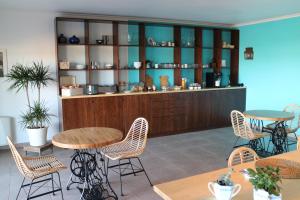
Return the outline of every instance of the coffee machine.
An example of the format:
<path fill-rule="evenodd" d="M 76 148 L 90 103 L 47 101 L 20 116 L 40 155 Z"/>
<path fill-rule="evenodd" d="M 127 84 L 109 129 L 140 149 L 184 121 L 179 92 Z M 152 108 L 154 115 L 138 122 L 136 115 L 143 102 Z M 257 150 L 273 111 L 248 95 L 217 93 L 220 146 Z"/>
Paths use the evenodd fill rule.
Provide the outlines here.
<path fill-rule="evenodd" d="M 219 73 L 211 72 L 207 72 L 206 75 L 206 87 L 220 87 L 221 85 L 221 81 L 222 73 L 218 72 Z"/>

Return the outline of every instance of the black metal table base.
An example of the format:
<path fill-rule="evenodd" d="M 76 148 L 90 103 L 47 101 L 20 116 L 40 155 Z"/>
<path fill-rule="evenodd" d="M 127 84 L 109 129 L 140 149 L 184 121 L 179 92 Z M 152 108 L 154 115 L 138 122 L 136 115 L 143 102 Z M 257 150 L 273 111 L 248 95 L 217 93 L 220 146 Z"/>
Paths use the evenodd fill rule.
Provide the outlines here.
<path fill-rule="evenodd" d="M 104 161 L 102 157 L 98 159 L 97 156 L 101 154 L 98 152 L 92 152 L 89 150 L 75 150 L 71 160 L 70 167 L 72 174 L 67 185 L 67 190 L 69 190 L 72 184 L 77 184 L 77 187 L 81 193 L 81 199 L 88 200 L 99 200 L 114 199 L 114 200 L 118 199 L 117 195 L 111 187 L 104 169 L 104 164 L 102 163 L 98 164 L 98 161 Z"/>
<path fill-rule="evenodd" d="M 267 132 L 271 134 L 271 139 L 273 146 L 273 148 L 271 152 L 268 152 L 269 145 L 268 146 L 265 150 L 267 152 L 266 156 L 271 155 L 275 155 L 280 154 L 286 152 L 288 152 L 287 142 L 287 138 L 286 125 L 284 121 L 280 121 L 276 122 L 274 129 L 272 129 L 264 127 L 263 122 L 264 121 L 252 119 L 250 120 L 251 128 L 261 132 Z M 259 150 L 255 148 L 257 148 L 257 145 L 253 144 L 252 143 L 252 147 L 250 144 L 250 147 L 256 150 Z"/>
<path fill-rule="evenodd" d="M 272 153 L 275 155 L 280 154 L 286 152 L 288 152 L 287 141 L 287 137 L 286 126 L 284 121 L 280 121 L 282 122 L 277 122 L 274 129 L 266 129 L 264 130 L 271 133 L 271 140 L 273 144 L 273 149 Z"/>

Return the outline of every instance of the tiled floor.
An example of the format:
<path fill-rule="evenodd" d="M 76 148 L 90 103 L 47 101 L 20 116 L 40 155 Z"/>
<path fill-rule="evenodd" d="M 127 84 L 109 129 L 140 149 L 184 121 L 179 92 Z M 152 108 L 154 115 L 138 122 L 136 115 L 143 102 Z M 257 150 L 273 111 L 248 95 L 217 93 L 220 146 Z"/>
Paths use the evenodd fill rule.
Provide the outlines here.
<path fill-rule="evenodd" d="M 223 128 L 217 129 L 170 136 L 149 139 L 147 145 L 146 149 L 141 159 L 154 185 L 164 182 L 213 170 L 227 166 L 226 159 L 227 154 L 231 149 L 234 137 L 232 132 L 232 128 Z M 18 171 L 9 151 L 3 149 L 0 153 L 0 200 L 11 199 L 15 199 L 19 186 L 22 180 L 22 176 Z M 119 199 L 139 200 L 143 199 L 152 200 L 160 199 L 160 197 L 154 193 L 146 178 L 142 173 L 137 176 L 131 176 L 123 177 L 124 183 L 124 190 L 125 196 Z M 73 151 L 60 149 L 56 148 L 54 154 L 69 167 L 70 157 Z M 64 188 L 64 195 L 65 199 L 70 200 L 79 199 L 80 196 L 78 190 L 74 187 L 68 191 Z M 120 194 L 119 179 L 116 174 L 110 173 L 110 179 L 113 187 L 118 194 Z M 70 173 L 69 169 L 61 172 L 62 184 L 65 186 L 68 180 Z M 42 197 L 39 199 L 60 199 L 60 195 L 51 195 Z M 24 193 L 20 199 L 24 199 Z"/>

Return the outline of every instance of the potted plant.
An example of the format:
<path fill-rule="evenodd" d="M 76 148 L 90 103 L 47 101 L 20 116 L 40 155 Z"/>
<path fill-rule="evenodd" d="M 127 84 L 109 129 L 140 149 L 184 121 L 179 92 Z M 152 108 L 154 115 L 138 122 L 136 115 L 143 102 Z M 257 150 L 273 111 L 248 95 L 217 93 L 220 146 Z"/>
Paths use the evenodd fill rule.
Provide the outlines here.
<path fill-rule="evenodd" d="M 49 72 L 49 68 L 41 62 L 33 62 L 33 66 L 28 66 L 20 64 L 13 65 L 7 76 L 9 82 L 10 80 L 12 83 L 9 89 L 16 89 L 18 93 L 20 90 L 25 89 L 26 96 L 27 102 L 27 111 L 23 113 L 21 117 L 23 121 L 21 121 L 25 128 L 29 136 L 29 142 L 31 146 L 40 146 L 45 144 L 47 140 L 47 125 L 50 124 L 50 117 L 52 116 L 49 111 L 41 100 L 41 88 L 48 85 L 49 81 L 54 81 L 51 77 Z M 31 87 L 37 89 L 38 96 L 36 101 L 35 99 L 31 104 L 29 89 Z"/>
<path fill-rule="evenodd" d="M 279 167 L 275 168 L 268 166 L 264 167 L 260 168 L 260 167 L 256 168 L 256 171 L 252 169 L 247 169 L 250 178 L 249 180 L 255 188 L 253 190 L 254 200 L 281 200 L 282 198 L 280 191 L 279 183 L 282 183 L 281 178 L 279 174 Z"/>
<path fill-rule="evenodd" d="M 241 185 L 239 184 L 234 184 L 232 180 L 231 179 L 231 175 L 233 171 L 232 169 L 229 169 L 228 173 L 225 174 L 220 176 L 217 181 L 208 183 L 208 188 L 210 192 L 214 195 L 217 200 L 230 200 L 235 196 L 237 195 L 241 188 Z"/>

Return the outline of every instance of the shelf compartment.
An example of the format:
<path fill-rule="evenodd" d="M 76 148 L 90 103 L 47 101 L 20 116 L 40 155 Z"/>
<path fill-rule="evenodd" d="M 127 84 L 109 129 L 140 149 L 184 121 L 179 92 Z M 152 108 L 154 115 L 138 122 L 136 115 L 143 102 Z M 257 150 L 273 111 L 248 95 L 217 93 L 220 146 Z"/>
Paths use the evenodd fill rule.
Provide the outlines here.
<path fill-rule="evenodd" d="M 120 44 L 117 46 L 122 47 L 140 47 L 140 45 L 136 44 Z"/>
<path fill-rule="evenodd" d="M 88 45 L 83 43 L 79 44 L 75 44 L 65 43 L 58 43 L 58 45 L 57 43 L 58 47 L 69 46 L 83 46 L 83 47 Z"/>
<path fill-rule="evenodd" d="M 136 69 L 138 68 L 128 67 L 120 67 L 119 70 L 140 70 L 142 68 Z"/>
<path fill-rule="evenodd" d="M 112 47 L 115 45 L 111 44 L 87 44 L 90 46 L 95 46 L 108 47 Z"/>
<path fill-rule="evenodd" d="M 188 27 L 184 26 L 182 27 L 181 28 L 181 47 L 184 48 L 194 48 L 195 44 L 195 28 L 193 27 Z"/>
<path fill-rule="evenodd" d="M 127 46 L 135 45 L 139 46 L 139 25 L 135 23 L 119 23 L 118 26 L 118 37 L 119 45 L 122 46 L 129 45 Z"/>
<path fill-rule="evenodd" d="M 105 46 L 114 44 L 113 43 L 113 26 L 112 22 L 104 22 L 100 21 L 98 22 L 94 21 L 89 23 L 89 44 L 96 44 L 96 40 L 100 40 L 103 39 L 103 36 L 108 36 L 108 39 L 107 44 L 102 45 Z"/>
<path fill-rule="evenodd" d="M 84 69 L 58 69 L 61 71 L 85 71 L 89 70 L 86 68 Z"/>
<path fill-rule="evenodd" d="M 146 45 L 147 48 L 174 48 L 178 46 L 156 46 Z"/>

